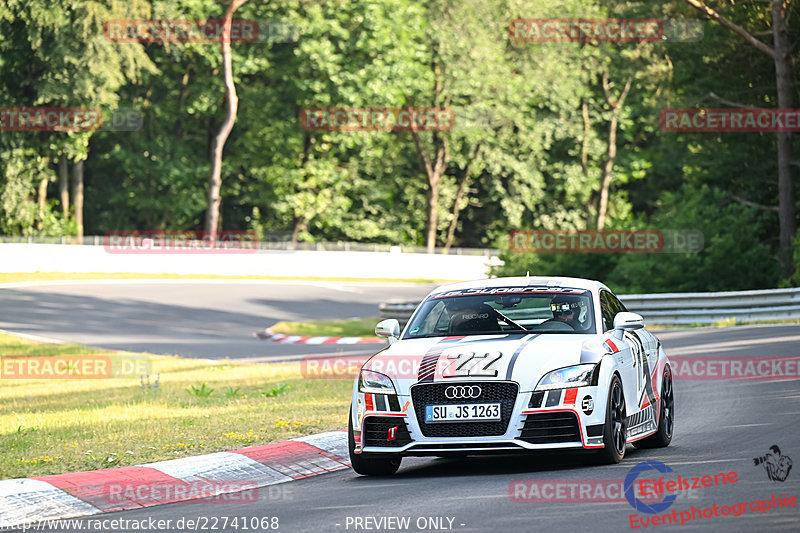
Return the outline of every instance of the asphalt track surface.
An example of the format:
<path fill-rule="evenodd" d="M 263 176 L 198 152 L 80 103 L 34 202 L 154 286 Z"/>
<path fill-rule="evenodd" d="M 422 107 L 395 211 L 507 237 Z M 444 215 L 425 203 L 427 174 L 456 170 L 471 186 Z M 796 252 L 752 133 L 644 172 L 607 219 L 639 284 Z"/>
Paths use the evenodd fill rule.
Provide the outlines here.
<path fill-rule="evenodd" d="M 643 531 L 631 528 L 630 515 L 651 516 L 637 511 L 626 501 L 608 503 L 593 501 L 538 503 L 512 502 L 508 489 L 518 480 L 556 481 L 623 480 L 633 467 L 643 461 L 661 461 L 683 478 L 737 472 L 737 482 L 683 493 L 664 514 L 676 510 L 678 514 L 715 505 L 719 507 L 772 498 L 772 494 L 800 497 L 800 466 L 796 465 L 784 482 L 769 480 L 763 466 L 755 466 L 753 458 L 764 455 L 772 445 L 778 445 L 784 455 L 800 462 L 800 386 L 798 381 L 697 381 L 679 380 L 675 382 L 676 428 L 671 446 L 661 449 L 637 450 L 629 446 L 626 458 L 615 466 L 586 466 L 582 456 L 568 455 L 450 458 L 405 458 L 397 475 L 387 478 L 361 478 L 348 469 L 290 483 L 279 497 L 264 490 L 256 504 L 179 503 L 92 517 L 133 520 L 200 519 L 204 517 L 279 518 L 279 532 L 411 531 L 518 532 L 558 531 Z M 692 357 L 719 356 L 796 356 L 800 347 L 800 325 L 671 330 L 659 334 L 668 354 Z M 749 506 L 746 514 L 704 518 L 681 525 L 649 526 L 646 531 L 799 531 L 800 507 L 754 511 Z M 410 527 L 404 529 L 375 527 L 375 522 L 360 522 L 363 527 L 355 527 L 357 518 L 410 518 Z M 446 527 L 430 528 L 430 518 L 442 517 Z M 207 530 L 212 531 L 245 531 L 240 526 Z"/>
<path fill-rule="evenodd" d="M 133 511 L 105 514 L 101 518 L 172 519 L 223 516 L 255 517 L 278 516 L 281 531 L 398 531 L 377 526 L 373 520 L 356 529 L 356 518 L 410 518 L 409 531 L 438 530 L 422 522 L 438 516 L 445 526 L 457 531 L 530 530 L 580 528 L 589 531 L 615 531 L 631 529 L 629 518 L 636 511 L 626 502 L 523 503 L 510 500 L 508 487 L 517 480 L 565 480 L 624 479 L 630 468 L 643 460 L 661 461 L 686 478 L 735 471 L 739 475 L 737 484 L 706 488 L 681 496 L 668 511 L 747 502 L 782 494 L 800 496 L 800 465 L 782 483 L 769 480 L 763 467 L 753 465 L 753 458 L 764 454 L 775 443 L 785 455 L 800 461 L 800 430 L 796 419 L 800 409 L 800 386 L 797 381 L 675 381 L 677 429 L 671 447 L 659 450 L 629 450 L 625 461 L 616 466 L 584 466 L 582 456 L 561 454 L 533 457 L 473 457 L 466 459 L 406 458 L 398 474 L 391 478 L 362 478 L 347 470 L 290 483 L 283 492 L 265 491 L 257 504 L 173 504 Z M 375 346 L 320 346 L 286 345 L 253 339 L 252 332 L 281 320 L 303 320 L 377 315 L 377 304 L 389 298 L 421 298 L 432 286 L 409 284 L 266 282 L 160 282 L 139 280 L 56 283 L 2 289 L 0 301 L 0 329 L 110 348 L 215 358 L 275 359 L 298 354 L 375 351 Z M 796 356 L 800 350 L 800 325 L 672 330 L 658 333 L 670 356 Z M 687 522 L 681 529 L 725 529 L 733 531 L 796 531 L 800 526 L 800 507 Z M 650 526 L 646 530 L 660 530 L 679 526 Z M 243 531 L 229 526 L 225 531 Z"/>
<path fill-rule="evenodd" d="M 290 345 L 255 339 L 252 333 L 283 320 L 296 321 L 378 316 L 378 304 L 392 298 L 421 300 L 435 285 L 406 283 L 324 282 L 225 280 L 181 281 L 171 280 L 101 280 L 103 281 L 55 282 L 0 288 L 0 329 L 67 342 L 74 342 L 111 349 L 218 359 L 222 358 L 264 360 L 312 354 L 356 353 L 374 353 L 380 345 Z"/>

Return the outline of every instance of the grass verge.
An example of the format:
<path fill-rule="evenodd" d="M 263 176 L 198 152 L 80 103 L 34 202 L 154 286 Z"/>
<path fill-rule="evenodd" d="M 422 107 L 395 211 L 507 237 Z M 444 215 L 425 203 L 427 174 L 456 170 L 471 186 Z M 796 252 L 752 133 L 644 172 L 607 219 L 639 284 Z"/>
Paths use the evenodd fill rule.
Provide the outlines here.
<path fill-rule="evenodd" d="M 7 379 L 7 371 L 0 380 L 0 479 L 25 477 L 139 464 L 263 444 L 345 427 L 352 384 L 351 380 L 312 380 L 301 377 L 298 363 L 252 364 L 185 359 L 174 356 L 135 354 L 151 364 L 150 378 L 140 375 L 100 379 Z M 11 356 L 108 356 L 115 363 L 134 356 L 128 353 L 103 351 L 79 345 L 55 345 L 35 343 L 0 334 L 0 364 L 5 365 Z"/>
<path fill-rule="evenodd" d="M 262 276 L 218 275 L 190 274 L 186 275 L 172 274 L 107 273 L 77 273 L 37 272 L 30 273 L 0 273 L 0 283 L 35 281 L 88 280 L 125 279 L 229 279 L 262 280 L 309 281 L 348 282 L 409 283 L 428 284 L 435 283 L 440 284 L 452 282 L 452 280 L 440 280 L 417 278 L 413 279 L 395 278 L 366 278 L 344 277 L 296 277 Z"/>
<path fill-rule="evenodd" d="M 661 324 L 655 323 L 651 324 L 646 322 L 649 329 L 686 329 L 710 327 L 730 327 L 741 326 L 764 325 L 785 325 L 800 324 L 800 319 L 791 319 L 768 321 L 738 321 L 734 318 L 722 320 L 709 324 L 697 323 L 686 325 Z"/>
<path fill-rule="evenodd" d="M 375 325 L 381 320 L 378 316 L 374 318 L 370 318 L 339 320 L 325 320 L 305 322 L 280 322 L 269 328 L 275 333 L 280 333 L 288 335 L 315 336 L 348 337 L 375 337 Z"/>

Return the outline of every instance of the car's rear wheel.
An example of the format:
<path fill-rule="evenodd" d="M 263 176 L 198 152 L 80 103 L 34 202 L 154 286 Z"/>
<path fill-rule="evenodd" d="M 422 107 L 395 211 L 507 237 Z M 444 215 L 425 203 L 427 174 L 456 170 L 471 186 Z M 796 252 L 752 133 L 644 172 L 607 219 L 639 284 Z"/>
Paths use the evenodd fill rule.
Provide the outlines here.
<path fill-rule="evenodd" d="M 604 448 L 597 453 L 596 459 L 599 464 L 614 464 L 619 463 L 625 454 L 626 443 L 627 439 L 626 412 L 624 394 L 620 377 L 613 375 L 609 389 L 603 436 Z"/>
<path fill-rule="evenodd" d="M 670 444 L 674 428 L 674 400 L 673 385 L 670 368 L 666 366 L 662 381 L 661 404 L 660 409 L 658 431 L 652 435 L 633 444 L 638 448 L 646 448 L 665 447 Z"/>
<path fill-rule="evenodd" d="M 352 420 L 352 416 L 348 416 L 349 420 L 348 429 L 348 445 L 350 461 L 354 471 L 358 474 L 368 476 L 388 476 L 394 474 L 398 469 L 401 463 L 402 457 L 398 455 L 388 454 L 355 454 L 355 443 Z"/>

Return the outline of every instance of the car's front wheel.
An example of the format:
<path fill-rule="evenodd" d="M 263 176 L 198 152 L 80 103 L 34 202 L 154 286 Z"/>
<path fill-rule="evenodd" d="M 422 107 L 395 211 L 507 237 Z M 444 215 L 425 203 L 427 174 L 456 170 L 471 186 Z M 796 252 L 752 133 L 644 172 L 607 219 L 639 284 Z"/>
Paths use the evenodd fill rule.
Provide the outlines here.
<path fill-rule="evenodd" d="M 662 381 L 661 396 L 658 431 L 651 436 L 634 443 L 634 446 L 638 448 L 648 448 L 665 447 L 669 445 L 673 434 L 675 415 L 673 385 L 670 367 L 666 366 Z"/>
<path fill-rule="evenodd" d="M 393 474 L 398 470 L 401 463 L 402 457 L 398 455 L 382 454 L 355 454 L 355 443 L 352 420 L 352 416 L 348 415 L 348 445 L 350 461 L 354 471 L 358 474 L 368 476 L 388 476 Z"/>
<path fill-rule="evenodd" d="M 603 436 L 604 448 L 598 452 L 596 459 L 600 464 L 618 464 L 624 456 L 627 440 L 626 413 L 624 394 L 620 378 L 615 374 L 610 382 Z"/>

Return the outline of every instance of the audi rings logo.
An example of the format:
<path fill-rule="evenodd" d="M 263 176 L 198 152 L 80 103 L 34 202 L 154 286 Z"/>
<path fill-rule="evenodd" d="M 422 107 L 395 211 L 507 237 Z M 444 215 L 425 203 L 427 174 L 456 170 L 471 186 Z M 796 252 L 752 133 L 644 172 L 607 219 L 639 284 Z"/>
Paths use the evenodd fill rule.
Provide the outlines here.
<path fill-rule="evenodd" d="M 480 397 L 482 391 L 479 386 L 450 386 L 445 389 L 445 396 L 449 399 L 474 399 Z"/>

